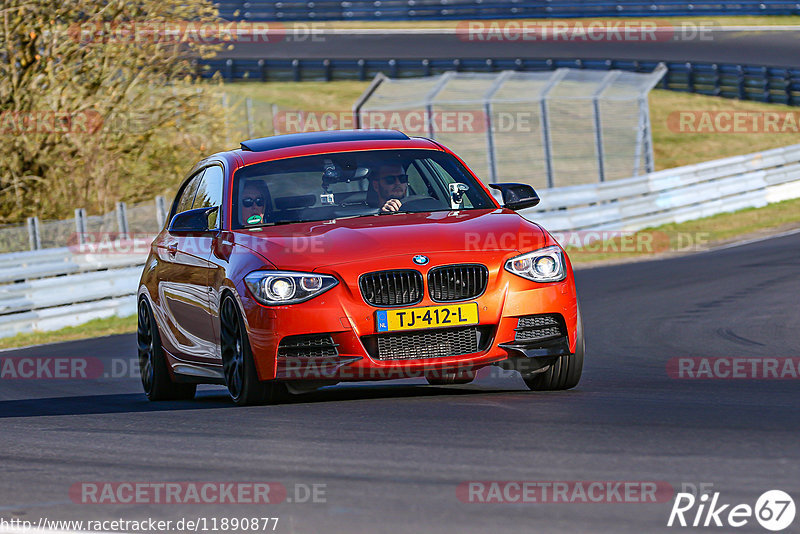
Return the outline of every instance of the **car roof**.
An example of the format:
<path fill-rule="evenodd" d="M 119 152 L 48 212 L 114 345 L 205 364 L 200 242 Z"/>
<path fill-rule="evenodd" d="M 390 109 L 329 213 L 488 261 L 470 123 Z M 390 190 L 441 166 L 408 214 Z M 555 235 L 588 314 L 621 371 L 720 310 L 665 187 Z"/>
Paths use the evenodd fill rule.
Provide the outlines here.
<path fill-rule="evenodd" d="M 434 150 L 451 153 L 445 147 L 432 140 L 421 137 L 408 137 L 405 133 L 393 130 L 336 130 L 332 131 L 288 134 L 255 139 L 241 142 L 242 148 L 215 153 L 196 163 L 188 175 L 194 174 L 199 169 L 215 163 L 223 163 L 232 174 L 241 167 L 263 162 L 288 158 L 353 151 L 412 149 Z"/>
<path fill-rule="evenodd" d="M 409 140 L 408 136 L 400 131 L 392 130 L 333 130 L 327 131 L 300 133 L 279 135 L 248 140 L 240 143 L 242 151 L 262 152 L 290 147 L 336 142 L 359 141 L 400 140 Z"/>
<path fill-rule="evenodd" d="M 238 161 L 235 167 L 239 167 L 267 161 L 295 157 L 340 152 L 374 150 L 411 149 L 424 149 L 440 151 L 447 151 L 441 145 L 429 139 L 417 137 L 412 138 L 401 132 L 392 130 L 334 130 L 336 131 L 315 132 L 281 135 L 245 141 L 241 143 L 242 147 L 224 154 Z"/>

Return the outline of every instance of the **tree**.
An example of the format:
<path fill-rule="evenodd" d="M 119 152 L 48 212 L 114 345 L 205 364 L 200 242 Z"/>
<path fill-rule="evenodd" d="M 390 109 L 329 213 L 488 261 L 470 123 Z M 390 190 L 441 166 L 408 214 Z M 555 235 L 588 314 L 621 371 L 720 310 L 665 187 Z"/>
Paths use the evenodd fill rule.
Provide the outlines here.
<path fill-rule="evenodd" d="M 108 210 L 115 200 L 140 200 L 176 184 L 192 162 L 217 147 L 222 139 L 223 112 L 211 97 L 206 83 L 198 83 L 195 59 L 212 55 L 221 46 L 211 39 L 190 33 L 193 23 L 217 21 L 217 12 L 208 0 L 3 0 L 0 34 L 0 143 L 0 222 L 16 221 L 26 216 L 62 217 L 81 205 L 95 211 Z"/>

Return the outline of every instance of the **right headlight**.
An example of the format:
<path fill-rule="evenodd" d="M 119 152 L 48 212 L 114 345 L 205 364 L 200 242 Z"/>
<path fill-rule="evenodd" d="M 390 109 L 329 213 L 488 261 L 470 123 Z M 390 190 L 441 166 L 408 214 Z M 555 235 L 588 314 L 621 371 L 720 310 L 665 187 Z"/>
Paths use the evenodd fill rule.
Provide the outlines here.
<path fill-rule="evenodd" d="M 563 280 L 566 276 L 566 266 L 563 251 L 557 246 L 550 246 L 509 259 L 505 264 L 505 269 L 510 272 L 521 277 L 537 282 L 554 282 Z"/>

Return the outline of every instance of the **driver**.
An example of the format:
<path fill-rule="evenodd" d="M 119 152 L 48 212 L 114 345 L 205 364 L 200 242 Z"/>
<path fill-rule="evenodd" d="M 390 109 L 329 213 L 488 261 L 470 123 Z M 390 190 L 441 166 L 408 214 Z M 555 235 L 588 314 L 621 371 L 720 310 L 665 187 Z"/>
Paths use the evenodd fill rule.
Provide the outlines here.
<path fill-rule="evenodd" d="M 240 217 L 243 225 L 251 225 L 264 224 L 267 212 L 270 208 L 271 200 L 267 184 L 262 180 L 249 180 L 245 184 L 242 190 L 239 203 L 240 209 Z"/>
<path fill-rule="evenodd" d="M 399 211 L 402 204 L 402 199 L 406 198 L 408 187 L 408 176 L 405 172 L 402 165 L 395 163 L 387 163 L 379 166 L 376 175 L 372 177 L 369 185 L 368 202 L 371 206 L 380 207 L 380 213 L 391 213 Z"/>

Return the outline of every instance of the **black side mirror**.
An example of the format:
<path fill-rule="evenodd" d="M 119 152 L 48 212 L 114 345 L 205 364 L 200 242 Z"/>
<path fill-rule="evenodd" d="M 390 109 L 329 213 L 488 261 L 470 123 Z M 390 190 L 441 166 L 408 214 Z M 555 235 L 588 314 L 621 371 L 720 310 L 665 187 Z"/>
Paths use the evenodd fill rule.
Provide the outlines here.
<path fill-rule="evenodd" d="M 500 191 L 503 199 L 504 207 L 514 210 L 518 210 L 535 206 L 539 204 L 540 199 L 533 187 L 527 184 L 513 183 L 497 183 L 488 185 L 492 188 Z"/>
<path fill-rule="evenodd" d="M 169 233 L 180 233 L 207 232 L 210 230 L 209 225 L 209 216 L 218 210 L 218 207 L 212 207 L 208 208 L 199 208 L 190 210 L 176 214 L 170 222 L 168 229 Z"/>

